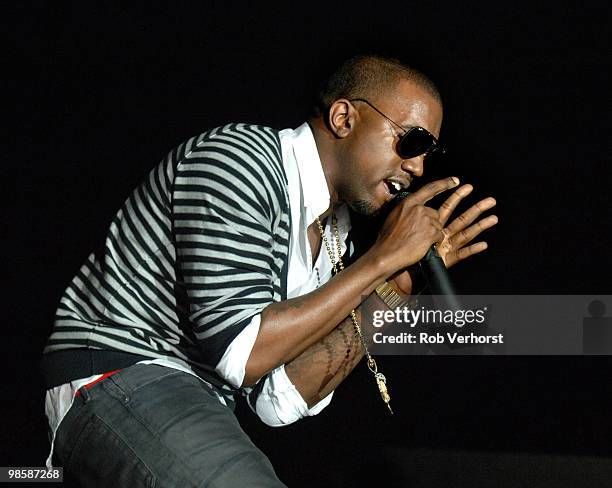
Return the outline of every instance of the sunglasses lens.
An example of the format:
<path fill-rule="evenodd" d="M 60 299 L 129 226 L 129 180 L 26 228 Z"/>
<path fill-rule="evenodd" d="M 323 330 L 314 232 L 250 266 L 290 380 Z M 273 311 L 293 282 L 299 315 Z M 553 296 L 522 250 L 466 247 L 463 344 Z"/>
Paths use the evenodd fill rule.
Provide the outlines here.
<path fill-rule="evenodd" d="M 398 152 L 401 157 L 405 159 L 409 159 L 428 152 L 433 149 L 436 145 L 435 139 L 428 131 L 421 127 L 413 127 L 401 138 L 398 144 Z"/>
<path fill-rule="evenodd" d="M 438 144 L 433 147 L 426 153 L 425 160 L 428 163 L 433 163 L 437 165 L 441 164 L 444 159 L 443 156 L 446 152 L 446 148 Z"/>

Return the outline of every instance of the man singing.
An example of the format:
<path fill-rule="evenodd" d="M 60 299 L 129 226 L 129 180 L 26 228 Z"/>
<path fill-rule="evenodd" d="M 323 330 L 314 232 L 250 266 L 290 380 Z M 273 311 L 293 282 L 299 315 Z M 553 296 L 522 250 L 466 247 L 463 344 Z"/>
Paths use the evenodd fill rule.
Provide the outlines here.
<path fill-rule="evenodd" d="M 173 149 L 126 200 L 109 227 L 104 246 L 90 255 L 62 296 L 42 363 L 47 386 L 46 407 L 53 442 L 48 462 L 63 466 L 86 486 L 211 486 L 218 487 L 285 486 L 276 476 L 268 460 L 241 429 L 233 413 L 236 395 L 245 396 L 250 406 L 266 424 L 279 427 L 318 413 L 330 403 L 335 389 L 364 356 L 361 311 L 364 306 L 386 307 L 391 296 L 404 298 L 412 292 L 411 268 L 435 243 L 447 267 L 487 248 L 485 242 L 470 244 L 479 233 L 497 223 L 496 216 L 479 217 L 496 204 L 493 198 L 484 199 L 447 225 L 451 213 L 472 188 L 451 177 L 429 183 L 402 201 L 387 217 L 374 244 L 344 269 L 343 256 L 351 254 L 349 210 L 372 216 L 423 173 L 427 157 L 442 149 L 438 142 L 442 119 L 441 97 L 432 82 L 421 73 L 395 60 L 374 56 L 358 56 L 343 63 L 323 85 L 313 115 L 299 128 L 279 131 L 258 125 L 232 124 L 206 131 Z M 434 196 L 454 188 L 439 210 L 424 206 Z M 376 379 L 386 401 L 384 379 Z"/>

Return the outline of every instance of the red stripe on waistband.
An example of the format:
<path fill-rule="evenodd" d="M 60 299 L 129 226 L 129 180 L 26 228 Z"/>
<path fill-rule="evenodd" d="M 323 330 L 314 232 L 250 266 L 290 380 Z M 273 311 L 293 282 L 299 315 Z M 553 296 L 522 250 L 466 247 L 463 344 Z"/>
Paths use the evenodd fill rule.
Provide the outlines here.
<path fill-rule="evenodd" d="M 122 371 L 122 369 L 118 369 L 105 373 L 101 376 L 95 380 L 91 382 L 84 385 L 83 387 L 87 389 L 89 389 L 99 382 L 100 382 L 109 377 L 121 371 Z M 75 395 L 75 397 L 81 396 L 80 395 L 80 391 L 77 391 Z"/>

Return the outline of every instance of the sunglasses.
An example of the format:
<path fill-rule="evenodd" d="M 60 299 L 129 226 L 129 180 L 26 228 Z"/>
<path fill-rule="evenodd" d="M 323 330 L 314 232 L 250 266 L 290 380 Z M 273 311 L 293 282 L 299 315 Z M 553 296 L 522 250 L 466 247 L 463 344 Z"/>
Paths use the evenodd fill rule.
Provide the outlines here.
<path fill-rule="evenodd" d="M 391 119 L 367 100 L 359 98 L 349 99 L 350 103 L 356 101 L 365 103 L 390 122 L 404 132 L 400 137 L 396 149 L 399 155 L 403 159 L 410 159 L 425 154 L 425 158 L 429 158 L 432 156 L 440 156 L 446 152 L 445 148 L 439 144 L 436 138 L 428 131 L 424 127 L 416 126 L 406 129 Z"/>

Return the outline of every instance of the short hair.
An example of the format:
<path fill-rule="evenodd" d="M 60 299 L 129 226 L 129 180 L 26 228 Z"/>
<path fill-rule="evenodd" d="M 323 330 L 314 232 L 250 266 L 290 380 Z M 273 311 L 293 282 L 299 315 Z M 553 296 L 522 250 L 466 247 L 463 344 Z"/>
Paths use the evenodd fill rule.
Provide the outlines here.
<path fill-rule="evenodd" d="M 374 101 L 381 92 L 381 88 L 388 88 L 398 83 L 403 79 L 407 79 L 428 92 L 436 100 L 441 104 L 442 102 L 440 94 L 434 83 L 423 73 L 397 59 L 389 58 L 377 55 L 358 55 L 347 60 L 340 65 L 324 83 L 317 96 L 313 109 L 313 115 L 316 117 L 327 114 L 332 104 L 340 98 L 367 98 Z"/>

